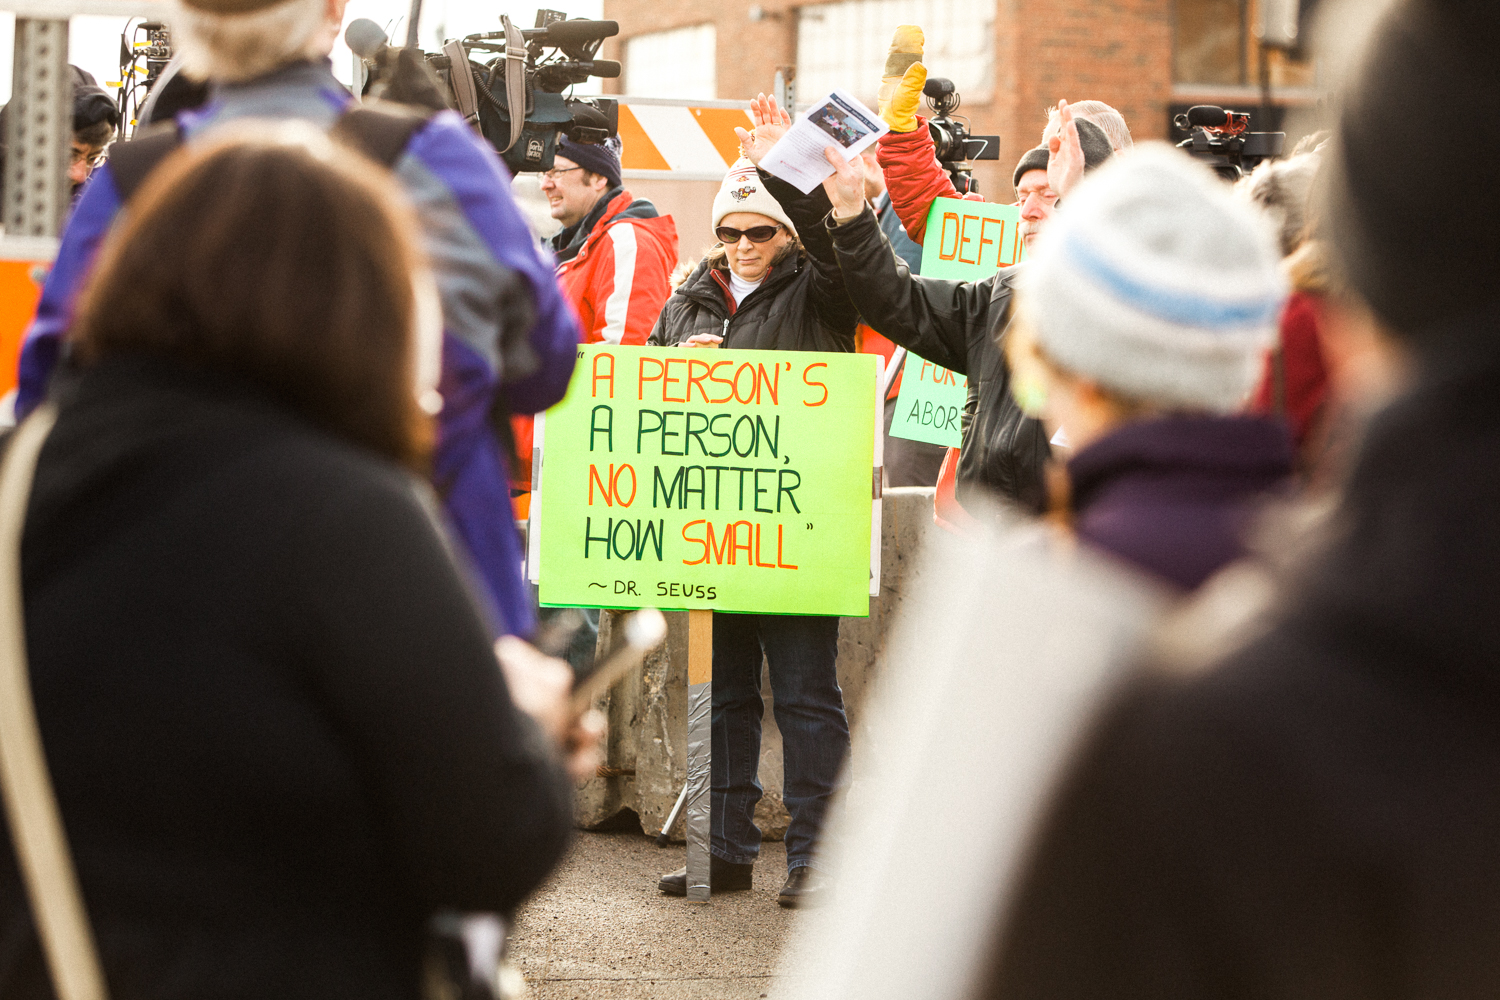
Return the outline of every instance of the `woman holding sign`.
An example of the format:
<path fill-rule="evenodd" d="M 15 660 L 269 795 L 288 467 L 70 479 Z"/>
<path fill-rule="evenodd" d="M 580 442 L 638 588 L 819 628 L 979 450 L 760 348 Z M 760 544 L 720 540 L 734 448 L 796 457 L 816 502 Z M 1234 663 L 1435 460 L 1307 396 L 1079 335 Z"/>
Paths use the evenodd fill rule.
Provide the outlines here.
<path fill-rule="evenodd" d="M 776 718 L 784 744 L 784 800 L 791 817 L 786 839 L 789 875 L 778 899 L 782 906 L 811 905 L 828 890 L 828 878 L 814 867 L 813 851 L 849 747 L 849 732 L 835 670 L 839 619 L 832 616 L 715 614 L 713 666 L 710 881 L 713 892 L 748 890 L 761 836 L 752 816 L 761 794 L 758 773 L 763 702 L 760 684 L 762 653 L 768 663 Z M 755 167 L 792 123 L 764 94 L 753 103 L 754 131 L 738 130 L 744 155 L 730 170 L 714 202 L 713 223 L 718 243 L 666 304 L 648 343 L 657 346 L 809 351 L 854 352 L 858 314 L 847 295 L 824 220 L 832 207 L 821 187 L 807 195 Z M 660 878 L 661 891 L 684 896 L 687 884 L 686 868 Z"/>

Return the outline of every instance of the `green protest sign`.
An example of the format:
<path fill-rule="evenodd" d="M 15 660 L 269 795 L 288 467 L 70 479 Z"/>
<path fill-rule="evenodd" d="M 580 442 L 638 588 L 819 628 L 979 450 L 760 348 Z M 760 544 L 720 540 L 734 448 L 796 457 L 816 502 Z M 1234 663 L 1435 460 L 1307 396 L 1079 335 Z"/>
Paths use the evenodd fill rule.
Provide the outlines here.
<path fill-rule="evenodd" d="M 944 198 L 935 199 L 929 211 L 923 242 L 922 277 L 974 281 L 990 277 L 1000 268 L 1017 263 L 1026 257 L 1020 231 L 1020 211 L 1017 206 Z M 910 355 L 905 363 L 900 391 L 890 431 L 892 436 L 957 448 L 961 441 L 960 418 L 968 395 L 965 377 Z"/>
<path fill-rule="evenodd" d="M 922 277 L 969 281 L 981 280 L 995 273 L 999 268 L 1012 265 L 1024 259 L 1025 253 L 1020 231 L 1020 210 L 1018 206 L 944 198 L 934 200 L 929 212 L 923 242 Z"/>
<path fill-rule="evenodd" d="M 909 353 L 903 365 L 901 386 L 890 429 L 892 436 L 950 447 L 959 447 L 961 442 L 961 417 L 967 397 L 967 381 L 965 377 Z"/>
<path fill-rule="evenodd" d="M 870 355 L 625 347 L 600 344 L 582 346 L 568 394 L 537 423 L 543 469 L 532 505 L 535 521 L 529 559 L 545 606 L 630 607 L 866 616 L 871 585 L 872 476 L 875 440 L 876 356 Z"/>

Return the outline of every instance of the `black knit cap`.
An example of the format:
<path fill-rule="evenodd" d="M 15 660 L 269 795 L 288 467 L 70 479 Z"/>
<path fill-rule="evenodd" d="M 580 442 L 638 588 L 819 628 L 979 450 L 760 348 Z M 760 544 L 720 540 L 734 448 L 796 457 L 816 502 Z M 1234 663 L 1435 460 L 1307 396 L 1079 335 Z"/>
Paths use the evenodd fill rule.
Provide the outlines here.
<path fill-rule="evenodd" d="M 1500 249 L 1500 133 L 1487 122 L 1488 110 L 1500 97 L 1500 5 L 1488 0 L 1408 0 L 1394 4 L 1377 28 L 1344 105 L 1327 184 L 1327 236 L 1343 276 L 1392 330 L 1415 340 L 1442 322 L 1494 304 L 1500 293 L 1496 272 Z"/>
<path fill-rule="evenodd" d="M 612 137 L 603 144 L 582 143 L 563 136 L 557 146 L 557 155 L 567 158 L 579 166 L 608 180 L 610 188 L 618 187 L 621 183 L 621 140 L 617 137 Z"/>
<path fill-rule="evenodd" d="M 1113 150 L 1106 134 L 1093 123 L 1080 118 L 1075 118 L 1085 162 L 1085 172 L 1091 171 L 1112 157 Z M 1018 186 L 1021 178 L 1026 172 L 1037 169 L 1046 170 L 1049 162 L 1049 150 L 1045 144 L 1027 151 L 1020 160 L 1013 175 L 1013 186 Z"/>

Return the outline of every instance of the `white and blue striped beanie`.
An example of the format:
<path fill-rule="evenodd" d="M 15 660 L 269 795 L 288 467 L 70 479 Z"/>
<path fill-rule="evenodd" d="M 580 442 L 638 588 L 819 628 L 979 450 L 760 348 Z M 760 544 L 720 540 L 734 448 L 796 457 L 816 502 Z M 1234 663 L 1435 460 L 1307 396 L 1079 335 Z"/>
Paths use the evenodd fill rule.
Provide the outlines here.
<path fill-rule="evenodd" d="M 1273 343 L 1287 288 L 1270 223 L 1232 196 L 1230 188 L 1205 167 L 1163 143 L 1149 143 L 1119 155 L 1083 181 L 1043 229 L 1024 275 L 1022 307 L 1040 347 L 1063 368 L 1121 394 L 1169 409 L 1239 410 L 1259 375 L 1264 351 Z"/>

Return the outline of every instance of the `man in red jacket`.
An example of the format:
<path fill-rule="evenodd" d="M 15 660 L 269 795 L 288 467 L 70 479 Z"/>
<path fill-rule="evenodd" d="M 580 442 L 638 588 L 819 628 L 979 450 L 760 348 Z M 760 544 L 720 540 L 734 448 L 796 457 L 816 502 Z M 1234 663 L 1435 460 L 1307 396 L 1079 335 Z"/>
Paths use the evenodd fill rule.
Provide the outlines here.
<path fill-rule="evenodd" d="M 553 169 L 542 173 L 540 188 L 549 201 L 551 216 L 565 227 L 547 242 L 556 257 L 558 279 L 565 297 L 579 313 L 582 342 L 644 345 L 671 290 L 669 279 L 678 259 L 678 240 L 672 216 L 661 216 L 649 200 L 634 198 L 622 185 L 621 142 L 617 136 L 602 144 L 580 143 L 564 137 L 559 141 Z M 533 425 L 530 416 L 512 419 L 518 459 L 511 489 L 517 518 L 526 518 L 529 511 Z"/>
<path fill-rule="evenodd" d="M 565 226 L 550 242 L 557 259 L 559 282 L 581 317 L 584 341 L 634 345 L 644 344 L 670 291 L 669 278 L 678 261 L 676 226 L 670 216 L 660 216 L 650 200 L 635 200 L 621 184 L 620 144 L 617 137 L 604 144 L 578 143 L 564 137 L 560 142 L 553 169 L 542 174 L 541 190 L 549 200 L 551 215 Z"/>

